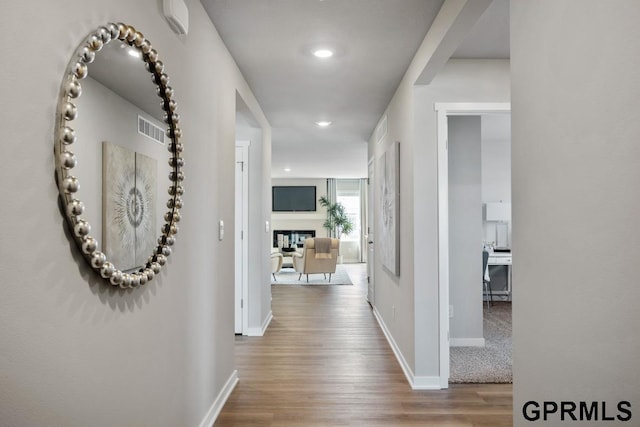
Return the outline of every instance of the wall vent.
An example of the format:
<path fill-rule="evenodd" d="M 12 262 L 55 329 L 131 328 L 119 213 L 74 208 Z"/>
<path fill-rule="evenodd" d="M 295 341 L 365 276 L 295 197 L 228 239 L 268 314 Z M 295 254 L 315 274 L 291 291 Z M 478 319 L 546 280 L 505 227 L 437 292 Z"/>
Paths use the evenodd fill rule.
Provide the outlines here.
<path fill-rule="evenodd" d="M 138 116 L 138 133 L 144 135 L 158 143 L 164 144 L 165 140 L 165 131 L 161 128 L 150 122 L 150 121 L 139 115 Z"/>

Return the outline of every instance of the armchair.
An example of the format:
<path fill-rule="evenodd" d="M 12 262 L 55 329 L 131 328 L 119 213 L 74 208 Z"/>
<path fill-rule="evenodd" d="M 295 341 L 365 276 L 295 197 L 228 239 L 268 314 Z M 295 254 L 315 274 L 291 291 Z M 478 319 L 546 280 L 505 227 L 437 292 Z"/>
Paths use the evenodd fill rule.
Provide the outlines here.
<path fill-rule="evenodd" d="M 299 273 L 299 281 L 304 273 L 307 277 L 307 283 L 309 274 L 316 274 L 321 273 L 325 275 L 329 273 L 329 283 L 331 279 L 331 274 L 335 273 L 336 269 L 338 254 L 339 240 L 335 238 L 307 238 L 304 243 L 302 253 L 296 253 L 292 254 L 292 259 L 294 270 Z"/>
<path fill-rule="evenodd" d="M 277 281 L 275 274 L 281 270 L 283 263 L 283 256 L 281 253 L 273 252 L 275 253 L 271 253 L 271 270 L 274 281 Z"/>

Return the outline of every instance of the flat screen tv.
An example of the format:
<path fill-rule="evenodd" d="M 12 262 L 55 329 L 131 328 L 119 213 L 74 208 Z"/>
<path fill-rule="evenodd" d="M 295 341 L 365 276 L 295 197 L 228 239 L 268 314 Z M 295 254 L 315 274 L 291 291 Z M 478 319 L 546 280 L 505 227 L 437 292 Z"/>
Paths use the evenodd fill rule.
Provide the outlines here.
<path fill-rule="evenodd" d="M 272 186 L 272 212 L 309 212 L 316 211 L 316 186 Z"/>

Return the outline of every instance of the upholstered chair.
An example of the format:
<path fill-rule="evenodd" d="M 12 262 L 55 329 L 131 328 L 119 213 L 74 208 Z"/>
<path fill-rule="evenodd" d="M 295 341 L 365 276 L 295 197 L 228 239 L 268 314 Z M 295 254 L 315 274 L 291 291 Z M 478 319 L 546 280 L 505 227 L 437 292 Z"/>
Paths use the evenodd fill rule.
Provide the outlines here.
<path fill-rule="evenodd" d="M 310 238 L 306 239 L 301 253 L 292 253 L 293 268 L 300 274 L 298 279 L 299 281 L 304 273 L 307 277 L 307 283 L 309 274 L 320 274 L 329 275 L 329 283 L 332 275 L 336 270 L 339 244 L 339 240 L 335 238 Z"/>
<path fill-rule="evenodd" d="M 277 273 L 281 270 L 283 263 L 283 255 L 280 253 L 276 252 L 272 252 L 271 255 L 271 270 L 274 281 L 277 281 L 275 274 L 276 273 Z"/>

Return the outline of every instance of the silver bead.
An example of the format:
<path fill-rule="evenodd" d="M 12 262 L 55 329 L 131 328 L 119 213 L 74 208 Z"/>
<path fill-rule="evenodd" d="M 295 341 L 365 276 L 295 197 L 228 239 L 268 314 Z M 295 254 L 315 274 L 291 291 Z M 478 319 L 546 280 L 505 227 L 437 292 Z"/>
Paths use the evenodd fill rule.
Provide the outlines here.
<path fill-rule="evenodd" d="M 171 185 L 169 189 L 169 194 L 172 195 L 182 195 L 184 194 L 184 190 L 183 186 L 179 185 Z"/>
<path fill-rule="evenodd" d="M 80 185 L 78 179 L 74 176 L 68 176 L 64 179 L 63 183 L 63 187 L 66 193 L 74 193 L 78 191 L 80 187 Z"/>
<path fill-rule="evenodd" d="M 150 43 L 147 39 L 143 40 L 139 47 L 142 51 L 144 54 L 148 54 L 152 48 Z"/>
<path fill-rule="evenodd" d="M 81 215 L 84 211 L 84 205 L 80 200 L 76 199 L 72 199 L 67 205 L 67 214 L 71 216 L 77 216 Z M 89 253 L 93 251 L 88 252 Z"/>
<path fill-rule="evenodd" d="M 87 42 L 87 46 L 92 50 L 96 52 L 101 50 L 104 45 L 104 43 L 101 38 L 94 34 L 94 35 L 90 36 Z"/>
<path fill-rule="evenodd" d="M 75 142 L 76 138 L 75 136 L 75 132 L 72 128 L 65 126 L 62 130 L 61 138 L 60 138 L 62 143 L 67 145 L 72 144 Z"/>
<path fill-rule="evenodd" d="M 115 271 L 115 267 L 112 263 L 107 261 L 101 266 L 100 271 L 100 275 L 104 278 L 106 279 L 111 278 Z"/>
<path fill-rule="evenodd" d="M 80 56 L 83 62 L 88 64 L 93 62 L 95 59 L 95 53 L 96 51 L 92 49 L 88 44 L 81 49 Z"/>
<path fill-rule="evenodd" d="M 70 121 L 74 120 L 77 116 L 77 108 L 73 103 L 69 102 L 65 102 L 63 109 L 63 115 L 65 120 Z"/>
<path fill-rule="evenodd" d="M 159 265 L 164 266 L 166 263 L 167 259 L 165 255 L 159 254 L 161 255 L 157 255 L 156 260 L 156 261 Z"/>
<path fill-rule="evenodd" d="M 122 23 L 119 23 L 117 24 L 119 32 L 118 39 L 123 40 L 124 40 L 127 38 L 129 31 L 129 27 Z"/>
<path fill-rule="evenodd" d="M 110 42 L 112 37 L 109 29 L 105 27 L 100 27 L 97 32 L 96 34 L 105 44 Z"/>
<path fill-rule="evenodd" d="M 177 107 L 177 103 L 173 99 L 168 102 L 168 107 L 171 112 L 173 112 L 175 111 Z"/>
<path fill-rule="evenodd" d="M 164 70 L 164 65 L 162 61 L 158 60 L 156 62 L 155 60 L 154 68 L 157 74 L 162 74 Z M 151 52 L 151 49 L 150 50 Z"/>
<path fill-rule="evenodd" d="M 70 98 L 75 98 L 79 97 L 82 93 L 82 91 L 80 83 L 75 78 L 71 78 L 67 86 L 67 92 Z"/>
<path fill-rule="evenodd" d="M 137 37 L 137 32 L 134 26 L 128 26 L 128 33 L 126 38 L 127 42 L 133 42 Z"/>
<path fill-rule="evenodd" d="M 74 168 L 77 164 L 77 160 L 74 154 L 74 153 L 67 151 L 63 151 L 60 156 L 61 167 L 67 170 Z"/>
<path fill-rule="evenodd" d="M 152 48 L 148 53 L 147 55 L 149 59 L 150 62 L 156 62 L 158 58 L 158 54 L 156 50 Z"/>
<path fill-rule="evenodd" d="M 74 64 L 73 69 L 73 73 L 76 78 L 80 79 L 84 79 L 88 74 L 88 69 L 87 65 L 83 62 L 79 61 Z"/>
<path fill-rule="evenodd" d="M 95 252 L 97 249 L 97 242 L 93 237 L 89 236 L 85 236 L 83 239 L 82 244 L 82 249 L 83 253 L 87 254 L 91 254 Z"/>
<path fill-rule="evenodd" d="M 136 32 L 136 37 L 134 41 L 134 43 L 136 47 L 140 47 L 144 41 L 145 40 L 143 34 L 140 32 Z"/>
<path fill-rule="evenodd" d="M 147 281 L 151 281 L 155 276 L 155 274 L 151 268 L 146 268 L 144 271 L 147 277 Z"/>
<path fill-rule="evenodd" d="M 135 273 L 134 273 L 130 275 L 131 277 L 131 285 L 129 285 L 133 288 L 140 286 L 141 282 L 140 278 L 142 277 L 139 274 Z"/>
<path fill-rule="evenodd" d="M 109 23 L 107 26 L 108 30 L 109 30 L 111 35 L 111 39 L 117 39 L 119 35 L 119 32 L 118 25 L 114 23 Z"/>
<path fill-rule="evenodd" d="M 138 280 L 140 285 L 143 285 L 147 283 L 148 279 L 146 274 L 144 271 L 137 273 Z"/>
<path fill-rule="evenodd" d="M 150 267 L 154 274 L 159 274 L 159 273 L 161 270 L 161 265 L 156 262 L 152 262 Z"/>
<path fill-rule="evenodd" d="M 171 249 L 167 246 L 162 246 L 162 254 L 157 256 L 162 256 L 167 257 L 171 255 Z M 162 265 L 164 265 L 163 263 Z"/>
<path fill-rule="evenodd" d="M 119 285 L 123 288 L 127 288 L 132 287 L 132 279 L 131 274 L 127 273 L 124 273 L 123 276 L 123 281 L 121 285 Z"/>
<path fill-rule="evenodd" d="M 91 263 L 92 267 L 97 268 L 101 268 L 104 263 L 106 262 L 106 258 L 105 254 L 99 251 L 94 251 L 91 255 Z"/>
<path fill-rule="evenodd" d="M 164 93 L 165 97 L 169 98 L 173 97 L 174 92 L 172 88 L 170 86 L 166 86 L 164 90 Z M 163 85 L 165 84 L 167 83 L 163 83 Z"/>
<path fill-rule="evenodd" d="M 74 227 L 74 232 L 77 237 L 81 237 L 86 236 L 90 233 L 91 229 L 91 227 L 89 223 L 85 220 L 79 219 L 81 220 L 78 220 Z"/>
<path fill-rule="evenodd" d="M 168 85 L 170 80 L 168 75 L 164 73 L 161 73 L 160 76 L 160 82 L 163 86 L 167 86 Z M 167 89 L 171 89 L 171 95 L 167 94 L 166 89 L 165 92 L 166 96 L 169 97 L 173 96 L 173 90 L 169 87 L 167 87 Z"/>
<path fill-rule="evenodd" d="M 169 179 L 172 181 L 176 182 L 180 182 L 184 180 L 184 174 L 182 171 L 174 172 L 176 171 L 171 171 L 169 175 Z"/>
<path fill-rule="evenodd" d="M 119 285 L 122 283 L 123 279 L 123 275 L 122 271 L 118 270 L 114 270 L 110 278 L 110 283 L 114 285 Z"/>

